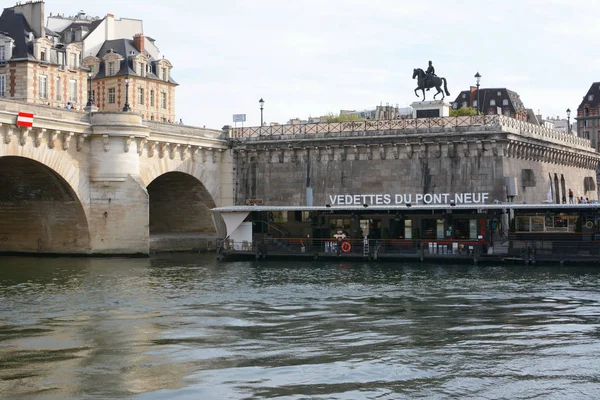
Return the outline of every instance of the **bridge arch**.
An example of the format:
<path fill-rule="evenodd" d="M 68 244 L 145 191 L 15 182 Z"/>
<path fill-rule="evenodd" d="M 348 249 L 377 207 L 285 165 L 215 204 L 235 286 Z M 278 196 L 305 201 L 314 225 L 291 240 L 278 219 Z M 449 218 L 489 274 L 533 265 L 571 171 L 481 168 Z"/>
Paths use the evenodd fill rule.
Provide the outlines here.
<path fill-rule="evenodd" d="M 81 201 L 73 185 L 76 181 L 76 177 L 61 173 L 46 164 L 28 157 L 13 155 L 6 155 L 0 157 L 0 225 L 0 252 L 55 253 L 90 253 L 90 235 L 87 217 Z M 59 163 L 59 168 L 68 168 L 66 166 Z"/>
<path fill-rule="evenodd" d="M 190 174 L 179 171 L 171 171 L 160 175 L 151 181 L 147 186 L 149 198 L 149 228 L 150 234 L 178 233 L 215 233 L 215 229 L 210 210 L 216 207 L 214 199 L 208 190 L 198 178 Z"/>

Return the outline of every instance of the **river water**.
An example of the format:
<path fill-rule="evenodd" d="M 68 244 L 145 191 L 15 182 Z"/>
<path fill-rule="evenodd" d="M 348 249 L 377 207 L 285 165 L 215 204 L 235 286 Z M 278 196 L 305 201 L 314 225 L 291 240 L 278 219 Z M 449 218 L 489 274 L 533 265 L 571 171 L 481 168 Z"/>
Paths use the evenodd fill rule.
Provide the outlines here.
<path fill-rule="evenodd" d="M 0 397 L 8 399 L 259 399 L 263 398 L 296 399 L 584 399 L 600 397 L 600 269 L 592 267 L 457 266 L 398 263 L 280 262 L 216 262 L 214 254 L 173 254 L 141 259 L 26 258 L 0 257 Z"/>

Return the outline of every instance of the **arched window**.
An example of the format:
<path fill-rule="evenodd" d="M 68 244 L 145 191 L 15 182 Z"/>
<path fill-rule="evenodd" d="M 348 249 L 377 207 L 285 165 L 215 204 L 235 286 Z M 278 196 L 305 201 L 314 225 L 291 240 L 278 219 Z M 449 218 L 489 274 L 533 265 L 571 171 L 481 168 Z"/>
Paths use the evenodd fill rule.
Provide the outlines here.
<path fill-rule="evenodd" d="M 490 106 L 495 106 L 496 104 L 495 100 L 493 99 L 491 99 L 490 102 Z"/>
<path fill-rule="evenodd" d="M 504 99 L 502 104 L 504 105 L 502 106 L 508 106 L 509 102 L 508 104 L 508 99 Z"/>

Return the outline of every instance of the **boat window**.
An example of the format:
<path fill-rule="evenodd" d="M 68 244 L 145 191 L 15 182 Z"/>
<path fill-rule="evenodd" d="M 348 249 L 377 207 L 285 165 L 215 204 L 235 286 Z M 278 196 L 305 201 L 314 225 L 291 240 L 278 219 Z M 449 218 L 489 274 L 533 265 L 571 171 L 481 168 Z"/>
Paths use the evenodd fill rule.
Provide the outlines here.
<path fill-rule="evenodd" d="M 270 218 L 271 216 L 274 220 L 269 222 L 274 222 L 279 224 L 288 222 L 288 212 L 286 211 L 276 211 L 272 212 Z"/>
<path fill-rule="evenodd" d="M 405 229 L 405 239 L 412 239 L 413 235 L 412 234 L 412 221 L 411 219 L 407 219 L 404 221 Z"/>
<path fill-rule="evenodd" d="M 445 237 L 444 232 L 444 226 L 445 228 L 444 220 L 442 219 L 438 219 L 437 222 L 437 239 L 442 239 Z"/>
<path fill-rule="evenodd" d="M 454 238 L 460 240 L 470 239 L 469 238 L 470 231 L 469 224 L 469 220 L 465 219 L 456 219 L 454 222 Z"/>
<path fill-rule="evenodd" d="M 517 232 L 574 232 L 577 222 L 578 217 L 575 215 L 568 215 L 564 213 L 552 214 L 554 213 L 536 213 L 538 214 L 523 216 L 516 216 L 515 219 L 516 224 L 515 225 Z"/>
<path fill-rule="evenodd" d="M 472 219 L 470 220 L 469 221 L 469 238 L 472 239 L 477 239 L 477 221 L 476 219 Z"/>
<path fill-rule="evenodd" d="M 347 219 L 330 219 L 330 229 L 334 230 L 338 229 L 349 230 L 350 228 L 350 220 L 349 218 Z"/>

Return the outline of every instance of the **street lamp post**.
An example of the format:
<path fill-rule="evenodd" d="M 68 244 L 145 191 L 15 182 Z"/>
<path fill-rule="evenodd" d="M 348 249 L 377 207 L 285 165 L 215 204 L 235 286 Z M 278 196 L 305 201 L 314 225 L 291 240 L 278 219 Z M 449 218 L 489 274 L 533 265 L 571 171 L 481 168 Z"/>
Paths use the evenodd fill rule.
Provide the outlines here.
<path fill-rule="evenodd" d="M 259 101 L 261 117 L 260 116 L 261 125 L 260 125 L 262 128 L 263 124 L 263 110 L 265 101 L 264 101 L 261 97 Z"/>
<path fill-rule="evenodd" d="M 129 77 L 125 77 L 125 95 L 126 95 L 125 99 L 125 103 L 122 111 L 124 112 L 128 112 L 131 111 L 131 108 L 128 101 L 128 93 L 129 81 Z"/>
<path fill-rule="evenodd" d="M 88 72 L 88 98 L 87 102 L 86 107 L 92 107 L 94 104 L 94 99 L 92 95 L 92 72 Z"/>
<path fill-rule="evenodd" d="M 479 91 L 481 75 L 477 72 L 474 77 L 476 78 L 477 96 L 477 115 L 481 114 L 479 110 L 480 108 Z"/>
<path fill-rule="evenodd" d="M 571 134 L 570 116 L 571 112 L 570 108 L 569 107 L 566 111 L 567 115 L 567 122 L 568 120 L 567 129 L 567 133 L 570 134 Z"/>

